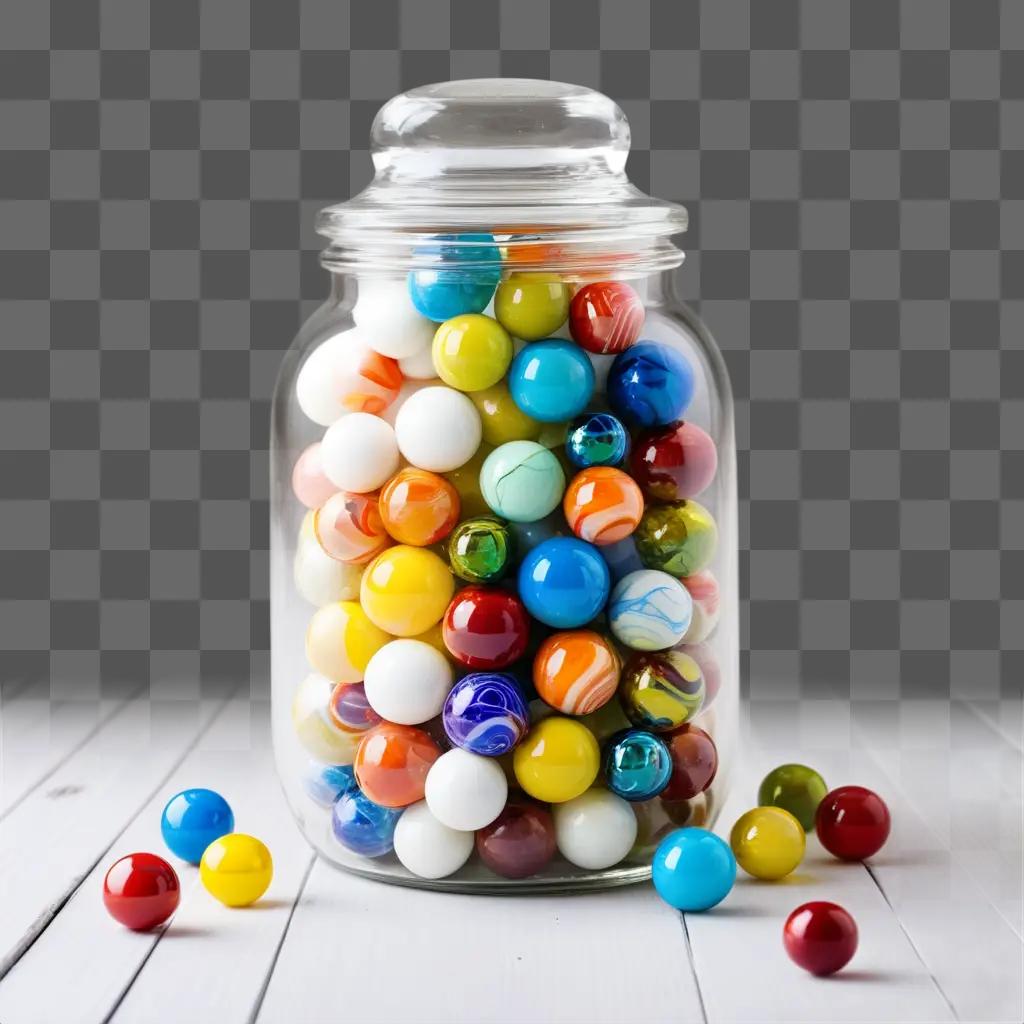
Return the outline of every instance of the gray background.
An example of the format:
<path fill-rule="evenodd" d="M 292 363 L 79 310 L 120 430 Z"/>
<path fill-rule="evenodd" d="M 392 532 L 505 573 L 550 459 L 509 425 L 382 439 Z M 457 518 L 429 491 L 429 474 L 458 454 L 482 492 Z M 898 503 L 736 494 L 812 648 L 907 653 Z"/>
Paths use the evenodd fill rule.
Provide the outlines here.
<path fill-rule="evenodd" d="M 240 679 L 265 687 L 268 400 L 281 351 L 327 290 L 311 226 L 315 210 L 362 187 L 371 172 L 365 143 L 375 109 L 394 92 L 433 80 L 486 75 L 549 77 L 598 87 L 620 101 L 634 128 L 630 175 L 642 188 L 689 205 L 693 226 L 680 282 L 725 349 L 738 399 L 748 688 L 756 698 L 1012 697 L 1024 672 L 1024 457 L 1021 453 L 1024 279 L 1024 3 L 992 0 L 651 0 L 351 0 L 2 0 L 0 13 L 0 193 L 0 675 L 7 692 L 33 685 L 56 696 L 88 698 L 151 685 L 155 696 L 186 699 Z"/>

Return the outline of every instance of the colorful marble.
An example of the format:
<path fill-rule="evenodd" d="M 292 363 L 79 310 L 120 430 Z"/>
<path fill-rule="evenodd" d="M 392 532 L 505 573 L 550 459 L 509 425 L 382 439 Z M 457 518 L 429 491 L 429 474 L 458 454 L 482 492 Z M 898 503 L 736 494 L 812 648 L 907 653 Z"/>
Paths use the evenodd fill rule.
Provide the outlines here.
<path fill-rule="evenodd" d="M 644 500 L 641 490 L 628 475 L 618 469 L 610 467 L 591 467 L 580 471 L 571 481 L 563 499 L 563 510 L 568 524 L 578 538 L 599 546 L 616 543 L 631 535 L 639 523 L 644 511 Z"/>
<path fill-rule="evenodd" d="M 361 682 L 368 661 L 391 637 L 388 632 L 378 627 L 366 614 L 359 602 L 344 601 L 330 604 L 318 609 L 310 619 L 305 641 L 307 659 L 314 671 L 337 683 Z"/>
<path fill-rule="evenodd" d="M 343 795 L 333 806 L 331 828 L 335 838 L 346 850 L 365 857 L 380 857 L 392 851 L 396 824 L 402 813 L 401 809 L 388 808 L 373 802 L 357 789 Z"/>
<path fill-rule="evenodd" d="M 662 795 L 663 799 L 668 802 L 690 801 L 708 789 L 716 776 L 718 765 L 717 747 L 708 733 L 698 727 L 686 724 L 665 737 L 673 762 L 673 772 L 668 785 Z"/>
<path fill-rule="evenodd" d="M 485 756 L 498 757 L 512 750 L 527 733 L 530 723 L 529 711 L 520 686 L 512 675 L 493 672 L 476 672 L 467 675 L 457 682 L 448 695 L 443 708 L 442 717 L 445 733 L 454 746 Z"/>
<path fill-rule="evenodd" d="M 567 320 L 572 289 L 555 274 L 517 272 L 511 274 L 498 285 L 494 301 L 495 317 L 511 335 L 528 342 L 536 341 L 550 336 Z"/>
<path fill-rule="evenodd" d="M 702 828 L 688 827 L 671 833 L 662 840 L 655 853 L 652 869 L 654 887 L 663 900 L 677 909 L 686 912 L 697 912 L 707 910 L 721 902 L 732 889 L 736 874 L 736 861 L 727 843 L 715 834 Z"/>
<path fill-rule="evenodd" d="M 595 787 L 568 801 L 558 803 L 552 810 L 558 848 L 564 859 L 580 868 L 596 871 L 612 867 L 622 861 L 628 854 L 637 837 L 637 821 L 630 804 L 615 793 Z"/>
<path fill-rule="evenodd" d="M 399 411 L 395 421 L 394 435 L 401 455 L 414 466 L 437 473 L 445 473 L 458 469 L 471 459 L 481 442 L 482 429 L 479 415 L 470 399 L 460 391 L 445 386 L 427 386 L 410 395 Z M 377 486 L 381 486 L 397 469 L 396 465 Z"/>
<path fill-rule="evenodd" d="M 497 448 L 485 459 L 480 475 L 480 486 L 485 502 L 494 513 L 513 522 L 532 522 L 543 518 L 557 508 L 565 488 L 565 477 L 560 464 L 553 453 L 535 441 L 512 441 Z"/>
<path fill-rule="evenodd" d="M 739 866 L 751 876 L 765 880 L 777 880 L 785 877 L 798 867 L 804 855 L 806 841 L 803 827 L 793 815 L 779 807 L 757 807 L 746 812 L 736 821 L 730 833 L 730 845 Z"/>
<path fill-rule="evenodd" d="M 508 331 L 496 320 L 478 313 L 461 314 L 448 320 L 438 327 L 432 343 L 432 356 L 438 376 L 449 386 L 463 392 L 472 392 L 491 387 L 503 379 L 513 359 L 513 343 Z"/>
<path fill-rule="evenodd" d="M 497 760 L 456 747 L 442 754 L 428 772 L 425 789 L 425 800 L 435 818 L 449 828 L 461 831 L 472 832 L 488 825 L 498 817 L 505 805 L 508 793 L 508 784 L 505 774 Z"/>
<path fill-rule="evenodd" d="M 577 720 L 552 715 L 535 724 L 513 753 L 513 770 L 519 786 L 530 796 L 547 803 L 561 803 L 582 795 L 593 783 L 600 768 L 600 752 L 594 735 Z"/>
<path fill-rule="evenodd" d="M 687 358 L 670 346 L 642 340 L 617 356 L 609 371 L 606 387 L 609 403 L 613 411 L 631 428 L 647 428 L 671 423 L 681 418 L 692 399 L 695 387 L 695 377 L 693 369 Z"/>
<path fill-rule="evenodd" d="M 633 534 L 639 556 L 647 568 L 660 570 L 677 577 L 690 576 L 707 567 L 715 555 L 718 539 L 718 528 L 709 511 L 695 501 L 688 500 L 681 502 L 648 506 Z"/>
<path fill-rule="evenodd" d="M 538 694 L 548 705 L 565 714 L 574 715 L 587 715 L 606 705 L 615 695 L 622 667 L 619 655 L 611 643 L 593 630 L 575 630 L 556 633 L 545 640 L 538 650 L 533 663 L 533 682 Z"/>
<path fill-rule="evenodd" d="M 257 901 L 269 888 L 273 875 L 273 861 L 270 851 L 262 841 L 253 836 L 242 833 L 231 833 L 212 842 L 203 853 L 199 868 L 200 879 L 208 892 L 221 903 L 230 907 L 248 906 Z"/>
<path fill-rule="evenodd" d="M 624 282 L 604 281 L 586 284 L 574 295 L 569 312 L 569 324 L 573 339 L 586 350 L 598 354 L 619 353 L 629 348 L 637 341 L 645 319 L 644 306 L 636 290 Z"/>
<path fill-rule="evenodd" d="M 500 669 L 518 660 L 524 654 L 529 638 L 529 617 L 521 601 L 513 594 L 500 589 L 469 585 L 457 593 L 446 611 L 442 624 L 442 632 L 445 645 L 454 658 L 462 664 L 474 669 Z"/>
<path fill-rule="evenodd" d="M 403 380 L 399 365 L 394 359 L 374 351 L 363 337 L 357 334 L 350 342 L 340 348 L 334 364 L 334 386 L 339 402 L 346 412 L 361 412 L 378 416 L 397 398 Z"/>
<path fill-rule="evenodd" d="M 472 832 L 453 829 L 439 821 L 424 800 L 407 808 L 402 814 L 395 828 L 393 844 L 396 858 L 411 874 L 423 879 L 436 879 L 446 877 L 458 871 L 471 856 L 474 844 L 474 837 Z"/>
<path fill-rule="evenodd" d="M 843 786 L 829 792 L 821 801 L 816 811 L 815 824 L 818 838 L 824 848 L 839 859 L 854 861 L 864 860 L 878 852 L 886 842 L 891 828 L 891 816 L 886 804 L 878 794 L 867 788 L 858 786 Z"/>
<path fill-rule="evenodd" d="M 705 569 L 684 577 L 680 581 L 691 595 L 693 612 L 690 625 L 683 639 L 685 644 L 701 644 L 712 634 L 718 624 L 721 608 L 719 584 L 713 573 Z"/>
<path fill-rule="evenodd" d="M 582 413 L 593 396 L 595 385 L 594 370 L 586 353 L 573 343 L 562 338 L 529 343 L 513 360 L 509 373 L 509 389 L 517 405 L 532 418 L 545 422 L 559 422 L 572 419 Z"/>
<path fill-rule="evenodd" d="M 717 450 L 714 442 L 708 434 L 696 424 L 687 421 L 673 423 L 649 430 L 636 439 L 630 460 L 632 475 L 649 499 L 661 501 L 674 501 L 696 497 L 710 485 L 717 470 Z"/>
<path fill-rule="evenodd" d="M 377 495 L 336 491 L 313 515 L 313 527 L 316 538 L 322 549 L 334 559 L 348 564 L 365 565 L 392 543 L 380 514 Z"/>
<path fill-rule="evenodd" d="M 321 463 L 326 476 L 339 490 L 363 494 L 377 490 L 399 469 L 400 453 L 394 428 L 380 417 L 366 413 L 350 413 L 333 423 L 327 430 L 321 443 Z"/>
<path fill-rule="evenodd" d="M 379 499 L 379 512 L 383 527 L 392 538 L 402 544 L 426 546 L 442 541 L 451 531 L 459 519 L 460 503 L 457 491 L 449 481 L 431 472 L 412 467 L 401 470 L 383 486 Z"/>
<path fill-rule="evenodd" d="M 852 916 L 842 906 L 826 901 L 811 901 L 796 908 L 786 920 L 783 932 L 784 948 L 792 961 L 815 976 L 827 976 L 840 970 L 854 957 L 858 944 L 858 928 Z"/>
<path fill-rule="evenodd" d="M 597 412 L 581 415 L 570 424 L 566 445 L 566 453 L 570 461 L 580 469 L 595 466 L 617 466 L 626 456 L 629 445 L 629 437 L 622 423 L 610 413 Z"/>
<path fill-rule="evenodd" d="M 545 624 L 560 629 L 573 629 L 586 625 L 603 609 L 610 590 L 609 571 L 597 548 L 575 538 L 556 537 L 544 541 L 526 554 L 519 568 L 518 583 L 520 596 L 530 614 Z"/>
<path fill-rule="evenodd" d="M 461 314 L 482 312 L 490 302 L 500 278 L 500 252 L 491 234 L 439 235 L 429 244 L 418 249 L 417 255 L 424 258 L 434 257 L 437 267 L 410 271 L 408 278 L 409 295 L 416 310 L 425 317 L 439 323 Z"/>
<path fill-rule="evenodd" d="M 624 576 L 612 590 L 607 610 L 609 626 L 618 641 L 634 650 L 649 651 L 663 650 L 677 644 L 683 639 L 690 625 L 693 611 L 693 602 L 689 592 L 677 579 L 661 571 L 643 569 Z"/>
<path fill-rule="evenodd" d="M 415 637 L 440 621 L 451 600 L 454 589 L 454 580 L 447 564 L 434 551 L 407 545 L 397 545 L 386 550 L 369 565 L 363 575 L 360 588 L 360 602 L 365 615 L 381 629 L 395 636 Z"/>
<path fill-rule="evenodd" d="M 538 803 L 520 797 L 510 799 L 501 814 L 490 824 L 477 832 L 475 838 L 476 850 L 482 862 L 495 873 L 505 878 L 516 879 L 528 878 L 541 872 L 551 861 L 556 851 L 555 825 L 550 811 Z"/>
<path fill-rule="evenodd" d="M 295 737 L 306 753 L 318 761 L 329 764 L 352 764 L 361 736 L 347 729 L 339 728 L 329 713 L 328 706 L 335 686 L 329 679 L 315 673 L 306 677 L 296 690 L 291 704 L 291 719 Z"/>
<path fill-rule="evenodd" d="M 195 788 L 185 790 L 172 797 L 165 806 L 161 818 L 161 833 L 164 841 L 174 855 L 189 863 L 198 864 L 206 847 L 221 836 L 234 831 L 234 815 L 227 801 L 218 793 L 209 789 Z"/>
<path fill-rule="evenodd" d="M 337 491 L 337 487 L 328 479 L 323 469 L 320 442 L 314 442 L 301 453 L 294 465 L 291 479 L 293 492 L 298 500 L 308 509 L 315 509 L 322 505 Z"/>
<path fill-rule="evenodd" d="M 355 760 L 355 774 L 360 789 L 367 798 L 384 807 L 400 808 L 424 799 L 425 781 L 430 767 L 442 754 L 436 742 L 423 729 L 387 722 L 383 722 L 364 735 L 359 745 Z"/>
<path fill-rule="evenodd" d="M 501 521 L 492 517 L 476 517 L 462 522 L 456 527 L 449 538 L 447 547 L 450 567 L 455 575 L 468 583 L 489 583 L 500 579 L 508 567 L 512 556 L 513 542 L 509 530 Z"/>
<path fill-rule="evenodd" d="M 448 659 L 430 644 L 411 638 L 401 638 L 384 645 L 370 660 L 366 668 L 364 684 L 366 697 L 373 710 L 384 720 L 403 725 L 419 725 L 427 722 L 440 714 L 453 683 L 453 671 Z"/>
<path fill-rule="evenodd" d="M 329 809 L 344 795 L 358 790 L 353 767 L 348 765 L 324 765 L 311 760 L 302 777 L 303 789 L 312 801 L 321 807 Z"/>
<path fill-rule="evenodd" d="M 815 828 L 815 816 L 819 805 L 828 792 L 828 788 L 822 776 L 812 768 L 801 764 L 783 764 L 774 769 L 763 778 L 758 791 L 758 805 L 764 807 L 777 807 L 786 810 L 796 818 L 807 833 Z"/>
<path fill-rule="evenodd" d="M 664 740 L 648 731 L 632 728 L 611 737 L 604 750 L 603 765 L 604 777 L 610 790 L 627 801 L 636 802 L 649 800 L 660 794 L 668 785 L 673 768 L 670 752 Z"/>
<path fill-rule="evenodd" d="M 699 665 L 693 658 L 676 649 L 659 652 L 639 652 L 632 655 L 625 664 L 619 687 L 619 698 L 626 715 L 634 725 L 659 732 L 667 732 L 675 729 L 692 719 L 702 709 L 705 693 L 705 684 Z"/>
<path fill-rule="evenodd" d="M 167 861 L 153 854 L 139 852 L 121 857 L 109 868 L 104 878 L 102 896 L 106 911 L 119 923 L 134 931 L 148 931 L 164 923 L 176 910 L 180 901 L 180 884 L 177 874 Z"/>
<path fill-rule="evenodd" d="M 328 714 L 334 724 L 341 730 L 356 733 L 363 733 L 380 722 L 381 716 L 371 707 L 366 695 L 364 684 L 360 683 L 338 683 L 331 694 L 328 705 Z"/>
<path fill-rule="evenodd" d="M 480 416 L 483 442 L 495 446 L 518 440 L 538 440 L 543 428 L 542 424 L 525 413 L 516 405 L 506 383 L 502 381 L 490 387 L 472 392 L 469 396 Z"/>

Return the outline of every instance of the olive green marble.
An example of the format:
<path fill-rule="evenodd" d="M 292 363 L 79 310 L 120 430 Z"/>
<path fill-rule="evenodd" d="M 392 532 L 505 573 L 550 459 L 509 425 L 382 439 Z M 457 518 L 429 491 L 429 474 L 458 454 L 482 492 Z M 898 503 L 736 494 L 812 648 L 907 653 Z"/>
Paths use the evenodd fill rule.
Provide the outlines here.
<path fill-rule="evenodd" d="M 793 814 L 808 833 L 814 828 L 816 812 L 819 804 L 829 790 L 821 774 L 809 767 L 799 764 L 784 764 L 769 772 L 760 785 L 758 795 L 758 805 L 779 807 Z"/>
<path fill-rule="evenodd" d="M 717 545 L 718 528 L 710 512 L 696 501 L 686 500 L 678 502 L 652 505 L 647 508 L 633 536 L 639 556 L 645 567 L 663 571 L 677 577 L 689 576 L 707 567 L 713 559 Z"/>

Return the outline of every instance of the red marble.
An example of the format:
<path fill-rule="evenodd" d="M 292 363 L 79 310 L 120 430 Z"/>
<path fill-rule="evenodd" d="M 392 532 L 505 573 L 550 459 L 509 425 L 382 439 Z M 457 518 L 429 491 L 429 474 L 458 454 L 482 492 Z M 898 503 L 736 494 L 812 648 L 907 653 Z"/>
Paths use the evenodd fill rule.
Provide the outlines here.
<path fill-rule="evenodd" d="M 167 861 L 153 854 L 141 852 L 127 855 L 116 861 L 107 872 L 103 885 L 103 902 L 109 914 L 120 923 L 133 930 L 144 931 L 154 928 L 166 921 L 177 909 L 180 899 L 180 884 L 175 871 Z"/>
<path fill-rule="evenodd" d="M 569 322 L 571 336 L 583 348 L 596 354 L 612 354 L 622 352 L 637 341 L 645 316 L 643 304 L 635 289 L 623 282 L 606 281 L 587 284 L 575 294 L 570 305 Z"/>
<path fill-rule="evenodd" d="M 692 423 L 680 421 L 644 432 L 636 441 L 631 457 L 632 476 L 649 498 L 664 501 L 674 501 L 696 497 L 711 483 L 717 469 L 717 450 L 714 442 L 704 430 Z"/>
<path fill-rule="evenodd" d="M 673 764 L 673 771 L 668 785 L 661 795 L 662 799 L 669 802 L 692 799 L 709 788 L 716 774 L 718 765 L 717 750 L 713 740 L 704 730 L 692 725 L 685 724 L 677 729 L 660 737 L 668 744 Z"/>
<path fill-rule="evenodd" d="M 507 878 L 519 879 L 528 877 L 541 871 L 553 858 L 556 848 L 554 824 L 551 813 L 539 804 L 523 799 L 511 799 L 496 820 L 476 833 L 476 849 L 483 863 L 497 874 Z"/>
<path fill-rule="evenodd" d="M 475 669 L 495 669 L 504 667 L 519 659 L 525 652 L 529 637 L 529 617 L 521 601 L 512 594 L 500 589 L 470 586 L 457 593 L 446 611 L 442 624 L 443 640 L 450 653 L 462 664 Z"/>
<path fill-rule="evenodd" d="M 835 973 L 851 960 L 858 946 L 858 928 L 852 916 L 839 905 L 824 901 L 813 901 L 797 907 L 789 916 L 784 926 L 783 939 L 786 952 L 796 964 L 815 975 L 822 976 Z"/>
<path fill-rule="evenodd" d="M 858 786 L 844 786 L 829 792 L 819 804 L 816 815 L 816 831 L 822 846 L 835 856 L 845 860 L 862 860 L 878 852 L 887 840 L 891 826 L 890 812 L 884 801 L 874 791 Z"/>

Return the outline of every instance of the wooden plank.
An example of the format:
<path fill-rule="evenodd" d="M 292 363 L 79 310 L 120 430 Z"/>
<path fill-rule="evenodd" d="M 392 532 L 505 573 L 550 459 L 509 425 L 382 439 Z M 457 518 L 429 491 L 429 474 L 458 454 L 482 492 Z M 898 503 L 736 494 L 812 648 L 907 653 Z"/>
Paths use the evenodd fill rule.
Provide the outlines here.
<path fill-rule="evenodd" d="M 106 1020 L 113 1010 L 118 1020 L 161 1020 L 172 1006 L 175 1019 L 247 1021 L 253 1012 L 311 854 L 291 820 L 273 774 L 265 712 L 250 724 L 250 701 L 234 699 L 200 739 L 195 748 L 145 805 L 75 892 L 60 913 L 0 984 L 0 1020 L 68 1024 Z M 251 909 L 231 911 L 212 900 L 199 883 L 196 868 L 173 859 L 182 883 L 182 904 L 167 930 L 140 935 L 121 928 L 107 916 L 99 895 L 105 870 L 116 857 L 140 849 L 163 852 L 158 816 L 170 795 L 190 785 L 208 785 L 226 794 L 235 811 L 238 827 L 264 837 L 275 857 L 275 877 L 267 896 Z M 61 985 L 50 983 L 58 972 Z"/>
<path fill-rule="evenodd" d="M 126 706 L 127 699 L 80 702 L 57 701 L 23 696 L 0 703 L 0 821 L 31 791 L 48 777 L 64 760 L 85 743 L 112 717 Z"/>
<path fill-rule="evenodd" d="M 318 859 L 295 912 L 257 1020 L 268 1024 L 294 1020 L 309 1024 L 343 1019 L 368 1024 L 392 1024 L 396 1021 L 490 1024 L 556 1020 L 563 1024 L 618 1024 L 629 1019 L 651 1024 L 703 1021 L 697 988 L 689 970 L 681 919 L 646 886 L 573 896 L 532 896 L 517 898 L 460 895 L 403 889 L 349 876 Z"/>
<path fill-rule="evenodd" d="M 149 697 L 134 700 L 121 712 L 113 717 L 49 777 L 46 785 L 36 789 L 10 812 L 0 832 L 0 977 L 5 973 L 48 924 L 83 878 L 87 876 L 125 826 L 184 757 L 224 705 L 224 701 L 159 705 L 155 715 Z"/>

